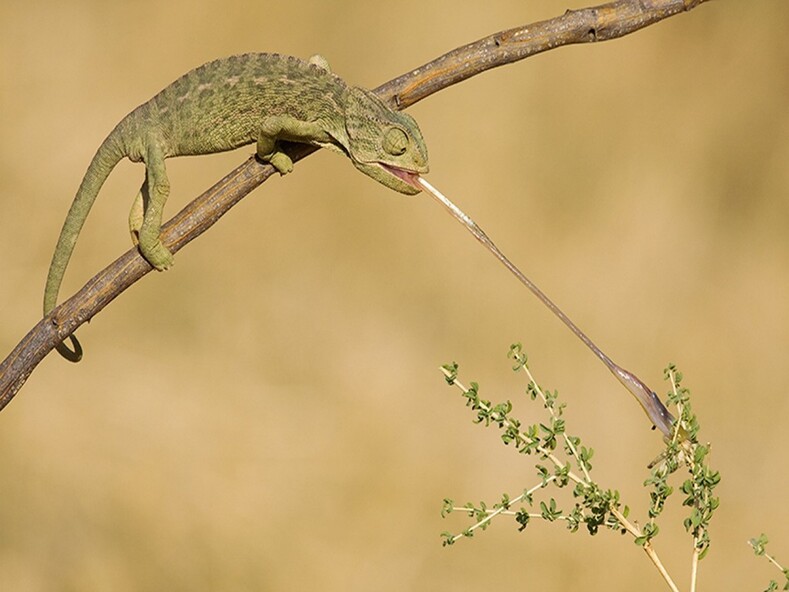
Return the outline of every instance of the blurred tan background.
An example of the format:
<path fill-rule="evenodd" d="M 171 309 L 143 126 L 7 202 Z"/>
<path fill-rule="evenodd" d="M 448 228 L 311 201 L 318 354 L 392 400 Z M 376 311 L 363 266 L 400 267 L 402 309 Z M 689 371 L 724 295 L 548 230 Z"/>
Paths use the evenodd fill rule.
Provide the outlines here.
<path fill-rule="evenodd" d="M 51 354 L 0 418 L 0 591 L 326 590 L 665 589 L 632 541 L 609 533 L 570 536 L 561 526 L 534 523 L 524 535 L 505 519 L 477 538 L 443 550 L 438 533 L 469 525 L 461 515 L 440 519 L 441 498 L 490 501 L 534 483 L 532 463 L 500 445 L 496 432 L 475 427 L 457 392 L 445 385 L 437 366 L 456 359 L 465 380 L 479 380 L 487 397 L 515 400 L 525 422 L 543 418 L 521 395 L 525 384 L 505 357 L 510 342 L 523 341 L 538 379 L 564 396 L 570 430 L 596 449 L 595 468 L 604 486 L 618 488 L 639 517 L 649 501 L 640 484 L 660 444 L 637 405 L 581 344 L 449 217 L 426 197 L 404 198 L 371 181 L 338 156 L 321 152 L 256 191 L 207 234 L 179 254 L 173 271 L 149 275 L 78 332 L 87 355 L 76 367 Z M 450 196 L 608 353 L 663 394 L 662 368 L 671 360 L 683 370 L 723 480 L 711 555 L 701 564 L 704 589 L 761 589 L 774 574 L 744 543 L 764 530 L 772 535 L 771 550 L 789 563 L 785 426 L 789 340 L 789 43 L 785 35 L 789 3 L 717 1 L 616 42 L 563 49 L 476 77 L 412 107 L 431 149 L 431 181 Z M 3 2 L 0 6 L 0 347 L 4 357 L 38 319 L 45 274 L 63 218 L 95 148 L 120 118 L 187 70 L 215 57 L 250 51 L 326 55 L 336 72 L 354 84 L 374 86 L 460 45 L 499 30 L 561 14 L 569 4 L 553 0 L 488 4 L 408 0 L 384 7 L 374 2 L 140 2 Z M 130 245 L 125 220 L 144 169 L 124 160 L 105 186 L 81 237 L 63 289 L 66 296 Z M 170 161 L 170 215 L 251 153 L 248 147 L 235 153 Z M 663 522 L 657 548 L 683 587 L 688 580 L 689 541 L 681 527 L 682 511 L 672 511 Z"/>

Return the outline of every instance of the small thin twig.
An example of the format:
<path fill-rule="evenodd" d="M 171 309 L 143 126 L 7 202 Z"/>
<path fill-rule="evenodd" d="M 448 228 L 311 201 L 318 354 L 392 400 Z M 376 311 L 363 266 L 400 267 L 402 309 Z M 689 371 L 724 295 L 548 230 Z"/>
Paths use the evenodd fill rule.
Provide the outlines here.
<path fill-rule="evenodd" d="M 783 572 L 785 569 L 774 557 L 769 554 L 765 552 L 764 557 L 772 564 L 781 571 Z"/>
<path fill-rule="evenodd" d="M 490 69 L 515 62 L 539 53 L 570 44 L 597 42 L 621 37 L 697 6 L 709 0 L 618 0 L 601 5 L 567 12 L 555 18 L 499 32 L 454 50 L 377 88 L 376 92 L 397 109 L 403 109 L 430 95 Z M 96 275 L 80 290 L 34 326 L 0 365 L 0 411 L 10 402 L 42 359 L 60 342 L 97 314 L 121 293 L 153 269 L 133 248 Z M 213 225 L 232 207 L 274 173 L 273 166 L 260 164 L 254 157 L 247 160 L 188 205 L 163 227 L 162 242 L 173 252 L 177 252 Z M 318 149 L 312 147 L 298 145 L 288 152 L 296 162 Z"/>
<path fill-rule="evenodd" d="M 554 465 L 563 469 L 566 468 L 564 463 L 550 450 L 540 445 L 534 448 L 541 453 L 544 457 L 549 459 Z M 573 482 L 578 484 L 589 485 L 590 481 L 586 481 L 586 480 L 569 469 L 568 476 Z M 456 386 L 464 393 L 469 392 L 468 388 L 455 378 L 454 378 L 452 383 Z M 441 368 L 441 370 L 448 379 L 451 375 L 446 368 Z M 487 411 L 491 411 L 490 407 L 480 401 L 480 406 Z"/>
<path fill-rule="evenodd" d="M 488 511 L 486 517 L 471 526 L 463 532 L 471 533 L 479 528 L 483 527 L 498 515 L 515 514 L 515 513 L 507 510 L 504 505 L 496 509 Z M 510 500 L 510 505 L 516 504 L 533 493 L 543 488 L 556 479 L 556 476 L 551 475 L 544 482 L 534 486 L 530 489 Z M 451 544 L 455 542 L 467 535 L 463 533 L 456 535 L 449 539 Z M 469 511 L 469 509 L 464 507 L 453 507 L 453 511 Z M 542 517 L 538 514 L 530 514 L 531 517 Z M 567 519 L 565 516 L 560 518 Z"/>
<path fill-rule="evenodd" d="M 700 554 L 697 545 L 698 538 L 695 536 L 693 541 L 694 545 L 691 562 L 691 575 L 690 592 L 696 592 L 696 587 L 698 571 L 699 556 Z"/>
<path fill-rule="evenodd" d="M 592 479 L 587 468 L 587 464 L 582 462 L 575 445 L 566 432 L 562 432 L 562 438 L 569 449 L 572 456 L 578 460 L 578 463 L 584 475 L 586 483 L 591 483 Z M 535 390 L 541 398 L 545 407 L 553 418 L 556 419 L 557 415 L 552 407 L 548 405 L 548 401 L 546 396 L 541 388 L 536 381 L 528 366 L 524 364 L 522 367 L 526 373 Z"/>

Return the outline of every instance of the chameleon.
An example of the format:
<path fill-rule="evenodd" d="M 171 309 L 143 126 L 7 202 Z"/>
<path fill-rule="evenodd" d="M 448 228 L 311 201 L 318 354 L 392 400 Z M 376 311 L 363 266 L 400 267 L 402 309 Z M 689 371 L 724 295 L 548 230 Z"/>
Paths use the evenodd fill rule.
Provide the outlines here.
<path fill-rule="evenodd" d="M 293 171 L 293 162 L 283 149 L 283 141 L 315 145 L 347 156 L 357 169 L 389 188 L 406 195 L 416 195 L 421 189 L 415 180 L 429 169 L 427 149 L 418 124 L 410 115 L 393 110 L 370 90 L 350 85 L 333 73 L 324 57 L 316 55 L 306 61 L 290 56 L 271 53 L 248 53 L 214 60 L 189 71 L 123 118 L 101 144 L 86 171 L 65 220 L 50 265 L 44 293 L 44 318 L 55 308 L 61 283 L 81 230 L 100 189 L 116 165 L 124 158 L 145 164 L 146 176 L 129 213 L 129 228 L 133 242 L 151 266 L 161 272 L 173 266 L 173 255 L 160 241 L 163 208 L 171 190 L 165 167 L 165 158 L 218 153 L 255 143 L 257 157 L 283 175 Z M 78 339 L 70 334 L 71 348 L 62 341 L 55 348 L 68 361 L 78 362 L 84 353 Z"/>

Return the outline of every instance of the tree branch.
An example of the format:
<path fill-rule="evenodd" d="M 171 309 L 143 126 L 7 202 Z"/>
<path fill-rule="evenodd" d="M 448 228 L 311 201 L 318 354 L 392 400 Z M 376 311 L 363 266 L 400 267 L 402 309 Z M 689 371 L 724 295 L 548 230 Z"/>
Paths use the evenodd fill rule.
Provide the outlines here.
<path fill-rule="evenodd" d="M 439 91 L 492 68 L 512 63 L 542 52 L 569 44 L 588 43 L 618 38 L 695 7 L 708 0 L 619 0 L 602 5 L 568 12 L 559 17 L 499 32 L 454 50 L 375 89 L 378 94 L 397 109 L 403 109 Z M 38 322 L 0 365 L 0 411 L 9 403 L 41 360 L 61 341 L 97 314 L 121 293 L 152 270 L 136 249 L 131 249 L 96 275 L 78 292 L 59 306 L 47 317 Z M 245 196 L 268 179 L 276 171 L 251 157 L 194 200 L 163 226 L 162 241 L 174 253 L 205 232 Z M 293 144 L 288 150 L 295 162 L 316 151 L 314 147 Z"/>

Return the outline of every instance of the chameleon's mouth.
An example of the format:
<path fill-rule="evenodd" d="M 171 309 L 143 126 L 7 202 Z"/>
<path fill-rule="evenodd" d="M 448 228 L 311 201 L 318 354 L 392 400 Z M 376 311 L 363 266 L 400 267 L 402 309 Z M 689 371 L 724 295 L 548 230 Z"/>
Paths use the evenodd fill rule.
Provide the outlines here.
<path fill-rule="evenodd" d="M 419 183 L 419 173 L 414 171 L 401 168 L 390 165 L 381 162 L 377 162 L 385 171 L 401 180 L 418 191 L 422 191 L 422 187 Z"/>

